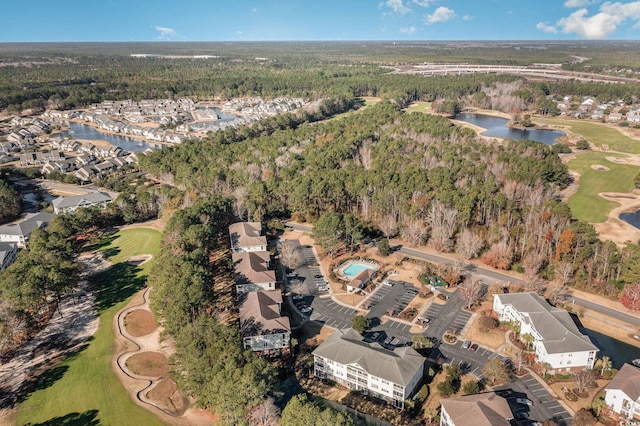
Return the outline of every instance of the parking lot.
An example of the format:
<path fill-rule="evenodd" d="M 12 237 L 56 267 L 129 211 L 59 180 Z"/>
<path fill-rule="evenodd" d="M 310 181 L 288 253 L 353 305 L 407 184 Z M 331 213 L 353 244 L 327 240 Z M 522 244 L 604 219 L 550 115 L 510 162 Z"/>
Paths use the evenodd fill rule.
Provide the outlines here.
<path fill-rule="evenodd" d="M 452 330 L 457 330 L 461 332 L 467 324 L 472 315 L 472 314 L 463 310 L 459 309 L 451 321 L 448 321 L 449 327 Z M 450 310 L 450 306 L 432 303 L 423 316 L 430 319 L 436 319 L 441 317 L 444 309 Z"/>
<path fill-rule="evenodd" d="M 572 417 L 560 403 L 557 399 L 556 399 L 534 378 L 530 375 L 526 375 L 506 385 L 498 387 L 496 390 L 498 391 L 507 389 L 517 393 L 526 394 L 526 396 L 533 404 L 528 408 L 529 420 L 520 423 L 526 425 L 531 424 L 535 421 L 543 421 L 547 419 L 551 419 L 561 426 L 570 426 L 572 423 Z"/>
<path fill-rule="evenodd" d="M 380 318 L 385 315 L 397 315 L 405 309 L 418 293 L 418 289 L 410 283 L 399 281 L 393 281 L 389 280 L 387 284 L 382 284 L 376 289 L 367 302 L 368 309 L 371 309 L 367 315 L 369 319 Z"/>

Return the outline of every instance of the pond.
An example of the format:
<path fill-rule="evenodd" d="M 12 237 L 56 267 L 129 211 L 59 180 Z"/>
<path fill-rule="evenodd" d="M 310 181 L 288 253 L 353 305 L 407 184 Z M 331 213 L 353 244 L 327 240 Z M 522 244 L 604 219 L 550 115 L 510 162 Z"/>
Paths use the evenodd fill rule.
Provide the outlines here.
<path fill-rule="evenodd" d="M 487 137 L 508 138 L 515 140 L 533 140 L 548 145 L 552 145 L 557 143 L 556 139 L 566 134 L 563 132 L 554 130 L 538 129 L 516 129 L 506 126 L 509 120 L 499 117 L 469 113 L 461 113 L 456 116 L 456 119 L 462 121 L 487 129 L 480 134 Z"/>
<path fill-rule="evenodd" d="M 136 139 L 132 137 L 101 132 L 90 126 L 82 123 L 68 122 L 69 130 L 61 133 L 64 136 L 70 134 L 74 139 L 87 140 L 98 140 L 105 141 L 112 145 L 117 146 L 128 152 L 142 152 L 150 148 L 160 149 L 162 144 L 150 143 L 140 139 Z"/>
<path fill-rule="evenodd" d="M 629 212 L 623 213 L 619 215 L 619 218 L 624 221 L 636 228 L 640 229 L 640 211 L 636 211 L 634 212 Z"/>
<path fill-rule="evenodd" d="M 630 363 L 635 359 L 640 359 L 640 347 L 631 345 L 612 338 L 604 334 L 588 329 L 581 329 L 581 331 L 589 336 L 593 342 L 600 350 L 597 355 L 598 358 L 602 358 L 602 356 L 608 356 L 612 361 L 613 368 L 620 369 L 624 363 Z"/>

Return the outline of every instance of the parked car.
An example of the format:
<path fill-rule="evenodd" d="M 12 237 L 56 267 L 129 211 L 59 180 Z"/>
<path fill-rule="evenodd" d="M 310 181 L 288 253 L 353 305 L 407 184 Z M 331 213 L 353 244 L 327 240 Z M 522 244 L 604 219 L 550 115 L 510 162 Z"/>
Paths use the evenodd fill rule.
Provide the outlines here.
<path fill-rule="evenodd" d="M 371 335 L 370 339 L 375 341 L 379 338 L 380 334 L 379 332 L 375 332 Z"/>
<path fill-rule="evenodd" d="M 475 352 L 478 348 L 478 344 L 475 344 L 475 343 L 471 345 L 469 349 L 470 351 Z"/>
<path fill-rule="evenodd" d="M 526 398 L 516 398 L 516 402 L 520 404 L 524 404 L 532 407 L 533 403 L 530 399 Z"/>
<path fill-rule="evenodd" d="M 519 412 L 514 414 L 514 418 L 517 420 L 527 420 L 529 417 L 529 413 L 527 412 Z"/>
<path fill-rule="evenodd" d="M 303 296 L 299 294 L 294 294 L 292 297 L 293 300 L 300 300 L 304 299 L 304 296 Z"/>
<path fill-rule="evenodd" d="M 426 324 L 430 323 L 431 319 L 432 318 L 426 317 L 418 317 L 417 319 L 418 321 L 423 323 Z"/>
<path fill-rule="evenodd" d="M 468 340 L 465 340 L 462 345 L 462 349 L 469 349 L 469 348 L 471 344 L 472 343 Z"/>
<path fill-rule="evenodd" d="M 387 345 L 391 344 L 391 343 L 394 339 L 394 337 L 393 336 L 389 336 L 384 340 L 384 344 Z"/>
<path fill-rule="evenodd" d="M 318 279 L 323 279 L 323 276 L 319 274 L 317 274 L 313 276 L 315 277 L 313 278 Z"/>
<path fill-rule="evenodd" d="M 312 308 L 308 307 L 309 306 L 305 306 L 300 309 L 302 313 L 308 313 L 312 311 Z"/>

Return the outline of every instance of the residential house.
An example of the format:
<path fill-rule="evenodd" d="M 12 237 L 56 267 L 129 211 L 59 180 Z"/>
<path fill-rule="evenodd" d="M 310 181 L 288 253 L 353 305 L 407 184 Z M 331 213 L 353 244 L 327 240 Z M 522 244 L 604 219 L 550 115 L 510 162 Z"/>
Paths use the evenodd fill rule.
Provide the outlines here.
<path fill-rule="evenodd" d="M 281 315 L 282 295 L 281 291 L 258 291 L 243 294 L 240 300 L 239 312 L 240 316 L 240 325 L 244 348 L 266 355 L 279 355 L 289 351 L 291 328 L 289 318 Z"/>
<path fill-rule="evenodd" d="M 90 181 L 92 176 L 96 175 L 97 172 L 94 166 L 88 165 L 86 165 L 77 170 L 74 174 L 75 177 L 85 182 Z"/>
<path fill-rule="evenodd" d="M 21 222 L 17 223 L 0 226 L 0 242 L 16 243 L 19 248 L 26 248 L 31 234 L 35 229 L 44 228 L 55 218 L 55 214 L 45 213 L 29 213 Z"/>
<path fill-rule="evenodd" d="M 352 329 L 336 331 L 313 351 L 314 361 L 314 374 L 321 379 L 329 379 L 349 388 L 375 397 L 386 401 L 399 408 L 404 408 L 404 401 L 411 397 L 422 381 L 423 375 L 425 358 L 409 346 L 397 347 L 393 349 L 386 349 L 377 342 L 369 343 L 364 341 L 364 337 Z"/>
<path fill-rule="evenodd" d="M 97 191 L 99 192 L 91 192 L 87 194 L 65 197 L 59 197 L 53 200 L 52 202 L 55 214 L 66 213 L 73 213 L 79 208 L 84 208 L 93 206 L 97 206 L 101 208 L 105 208 L 107 204 L 112 201 L 112 197 L 107 193 Z"/>
<path fill-rule="evenodd" d="M 624 364 L 610 383 L 604 388 L 605 392 L 605 402 L 610 411 L 618 415 L 623 419 L 630 420 L 640 420 L 640 369 L 630 364 Z"/>
<path fill-rule="evenodd" d="M 600 120 L 604 118 L 604 115 L 603 111 L 599 110 L 597 110 L 591 113 L 591 119 L 598 120 Z"/>
<path fill-rule="evenodd" d="M 236 290 L 238 294 L 252 291 L 273 290 L 276 288 L 276 280 L 275 271 L 269 269 L 270 253 L 266 251 L 257 251 L 255 252 L 243 252 L 233 253 L 232 257 L 235 273 Z"/>
<path fill-rule="evenodd" d="M 441 400 L 441 405 L 440 426 L 509 426 L 514 418 L 513 413 L 507 400 L 494 392 L 489 392 L 472 395 L 468 395 L 456 398 L 447 398 Z"/>
<path fill-rule="evenodd" d="M 4 269 L 11 265 L 16 259 L 18 251 L 18 247 L 16 243 L 0 242 L 0 270 Z"/>
<path fill-rule="evenodd" d="M 261 236 L 262 230 L 262 225 L 258 222 L 238 222 L 229 226 L 229 232 L 232 250 L 233 253 L 259 251 L 267 251 L 267 246 L 266 237 Z"/>
<path fill-rule="evenodd" d="M 621 121 L 623 117 L 624 116 L 620 113 L 616 113 L 618 112 L 614 113 L 610 113 L 608 117 L 608 121 Z"/>
<path fill-rule="evenodd" d="M 632 114 L 627 115 L 627 122 L 632 123 L 636 123 L 640 122 L 640 114 L 634 113 Z"/>
<path fill-rule="evenodd" d="M 529 292 L 525 293 L 499 294 L 494 295 L 493 309 L 499 316 L 499 320 L 517 323 L 520 327 L 520 335 L 532 335 L 537 363 L 547 363 L 551 374 L 577 371 L 593 368 L 598 348 L 590 341 L 589 337 L 581 333 L 566 310 L 551 306 L 546 300 L 536 293 Z"/>

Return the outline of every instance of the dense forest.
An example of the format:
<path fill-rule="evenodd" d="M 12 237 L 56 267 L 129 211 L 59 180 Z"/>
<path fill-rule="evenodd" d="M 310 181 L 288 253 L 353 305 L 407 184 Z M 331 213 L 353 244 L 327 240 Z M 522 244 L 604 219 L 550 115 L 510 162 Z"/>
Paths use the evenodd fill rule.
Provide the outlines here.
<path fill-rule="evenodd" d="M 20 214 L 22 205 L 21 197 L 7 177 L 7 176 L 4 172 L 0 172 L 0 224 L 8 222 L 16 218 Z"/>
<path fill-rule="evenodd" d="M 542 289 L 544 282 L 561 276 L 562 285 L 572 282 L 609 295 L 616 295 L 623 284 L 633 283 L 639 269 L 633 253 L 639 249 L 634 244 L 621 251 L 613 244 L 600 242 L 593 226 L 572 220 L 568 206 L 556 200 L 558 191 L 571 182 L 568 172 L 552 148 L 530 141 L 507 141 L 503 144 L 483 142 L 471 130 L 456 126 L 444 117 L 403 113 L 394 103 L 382 102 L 359 113 L 338 119 L 280 130 L 252 134 L 249 138 L 240 137 L 247 129 L 235 129 L 216 134 L 215 140 L 191 141 L 177 147 L 155 152 L 140 161 L 141 169 L 180 188 L 206 196 L 221 193 L 234 197 L 234 214 L 239 218 L 261 220 L 272 217 L 292 217 L 311 222 L 331 222 L 342 238 L 342 245 L 326 244 L 331 252 L 350 248 L 352 240 L 347 229 L 372 229 L 386 236 L 399 236 L 414 245 L 428 244 L 441 251 L 458 251 L 468 258 L 479 257 L 490 266 L 524 271 L 528 289 Z M 337 220 L 322 219 L 327 213 L 340 215 Z M 345 226 L 355 220 L 361 225 Z"/>

